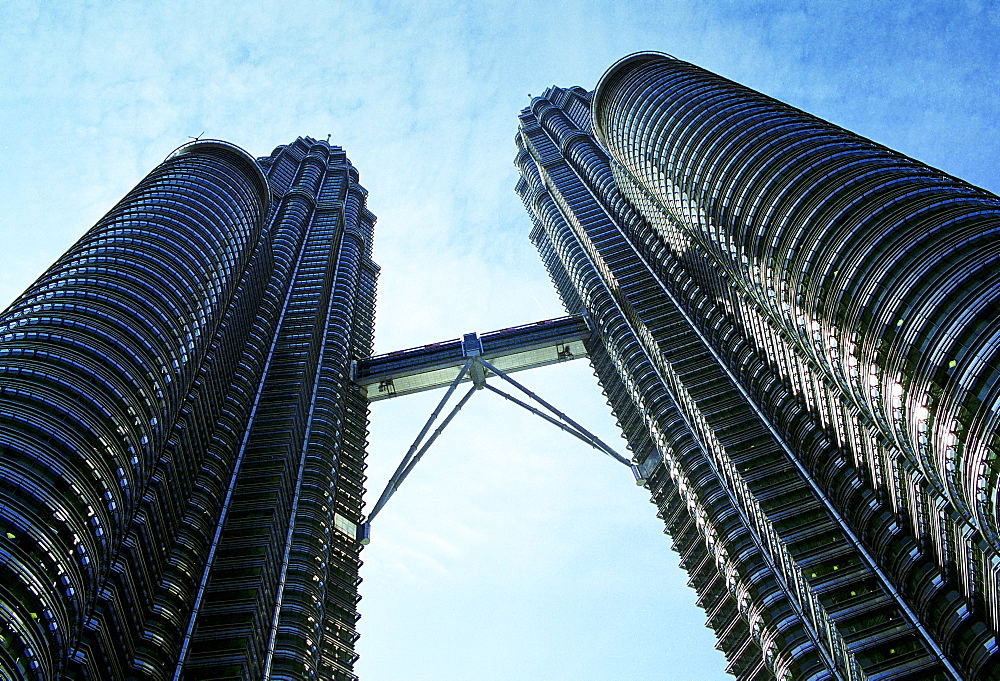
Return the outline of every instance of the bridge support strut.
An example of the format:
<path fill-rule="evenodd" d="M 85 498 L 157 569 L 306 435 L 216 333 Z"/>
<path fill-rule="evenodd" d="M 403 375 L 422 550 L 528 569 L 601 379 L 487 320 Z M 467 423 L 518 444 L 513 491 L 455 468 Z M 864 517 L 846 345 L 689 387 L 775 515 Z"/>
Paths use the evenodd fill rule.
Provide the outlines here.
<path fill-rule="evenodd" d="M 646 480 L 637 466 L 578 423 L 501 370 L 482 358 L 482 346 L 476 333 L 465 335 L 462 341 L 462 351 L 466 358 L 465 363 L 422 428 L 390 479 L 368 517 L 358 527 L 357 539 L 363 544 L 369 544 L 371 523 L 433 443 L 477 390 L 484 388 L 521 407 L 630 468 L 639 486 L 645 484 Z M 472 378 L 473 384 L 449 412 L 441 423 L 424 442 L 425 438 L 454 392 L 467 375 Z M 507 382 L 545 409 L 547 413 L 485 381 L 491 375 L 495 375 Z"/>

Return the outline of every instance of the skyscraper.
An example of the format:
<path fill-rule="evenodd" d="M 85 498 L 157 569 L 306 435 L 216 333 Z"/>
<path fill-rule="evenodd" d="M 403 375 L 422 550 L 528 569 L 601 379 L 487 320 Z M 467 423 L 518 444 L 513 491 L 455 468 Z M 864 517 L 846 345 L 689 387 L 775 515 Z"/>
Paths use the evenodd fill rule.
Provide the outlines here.
<path fill-rule="evenodd" d="M 996 276 L 995 197 L 767 98 L 662 55 L 642 54 L 615 65 L 593 93 L 552 88 L 521 115 L 519 190 L 532 214 L 534 239 L 570 312 L 584 311 L 598 333 L 583 341 L 633 450 L 638 476 L 650 490 L 735 674 L 741 678 L 989 678 L 997 667 Z M 196 141 L 166 159 L 0 317 L 0 673 L 13 679 L 351 679 L 352 673 L 366 405 L 352 366 L 370 353 L 376 270 L 371 258 L 373 217 L 365 208 L 365 192 L 341 149 L 305 137 L 257 161 L 226 142 Z M 453 351 L 465 362 L 529 328 L 416 349 L 415 355 Z M 396 385 L 382 376 L 370 388 L 395 393 Z M 555 323 L 589 328 L 583 319 Z"/>
<path fill-rule="evenodd" d="M 301 137 L 258 161 L 228 143 L 201 140 L 180 148 L 152 172 L 0 316 L 0 601 L 4 620 L 0 649 L 0 676 L 12 679 L 352 679 L 359 561 L 355 530 L 361 511 L 367 403 L 350 385 L 350 363 L 371 353 L 377 266 L 370 260 L 374 217 L 365 207 L 366 194 L 342 148 Z"/>
<path fill-rule="evenodd" d="M 534 223 L 531 235 L 569 312 L 586 311 L 598 331 L 587 350 L 654 500 L 734 674 L 741 679 L 915 679 L 1000 678 L 998 463 L 1000 448 L 1000 250 L 998 197 L 730 81 L 663 54 L 641 53 L 623 59 L 606 72 L 595 90 L 551 87 L 522 112 L 518 136 L 519 192 Z"/>

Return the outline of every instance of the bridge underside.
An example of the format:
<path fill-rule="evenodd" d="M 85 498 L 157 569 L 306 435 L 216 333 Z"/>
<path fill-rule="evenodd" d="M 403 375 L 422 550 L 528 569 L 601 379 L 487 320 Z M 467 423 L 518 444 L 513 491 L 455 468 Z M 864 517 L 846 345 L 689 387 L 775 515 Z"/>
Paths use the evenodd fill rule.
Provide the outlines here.
<path fill-rule="evenodd" d="M 357 363 L 353 379 L 370 402 L 446 386 L 454 382 L 468 359 L 468 344 L 476 335 L 470 334 L 464 339 L 456 339 L 370 357 Z M 593 334 L 586 318 L 580 314 L 494 331 L 478 336 L 481 347 L 481 357 L 503 372 L 510 373 L 588 356 L 583 342 Z M 475 376 L 468 371 L 461 382 L 474 380 Z"/>
<path fill-rule="evenodd" d="M 585 315 L 575 315 L 499 330 L 485 334 L 469 333 L 462 338 L 376 356 L 357 362 L 352 371 L 354 381 L 370 401 L 398 396 L 446 386 L 447 390 L 412 444 L 368 516 L 357 528 L 357 538 L 364 545 L 370 541 L 371 522 L 388 501 L 427 450 L 476 391 L 486 389 L 525 409 L 630 468 L 639 485 L 647 481 L 638 467 L 578 423 L 511 377 L 509 373 L 588 356 L 583 342 L 592 335 L 592 330 Z M 469 381 L 474 385 L 453 406 L 432 434 L 431 429 L 460 384 Z M 489 376 L 496 376 L 514 387 L 537 407 L 486 382 Z"/>

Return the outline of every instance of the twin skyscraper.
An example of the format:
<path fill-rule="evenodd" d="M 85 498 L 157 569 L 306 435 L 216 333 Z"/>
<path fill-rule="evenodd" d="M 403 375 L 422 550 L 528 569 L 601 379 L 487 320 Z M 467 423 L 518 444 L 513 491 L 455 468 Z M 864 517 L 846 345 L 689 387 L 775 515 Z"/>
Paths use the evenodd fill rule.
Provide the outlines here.
<path fill-rule="evenodd" d="M 593 90 L 550 88 L 519 115 L 516 162 L 533 240 L 569 313 L 575 316 L 573 356 L 588 355 L 629 444 L 633 467 L 652 497 L 734 674 L 738 679 L 1000 679 L 1000 198 L 782 103 L 666 55 L 642 52 L 620 60 Z M 353 679 L 368 394 L 356 371 L 372 355 L 377 267 L 371 259 L 374 222 L 356 171 L 338 146 L 303 137 L 260 160 L 225 142 L 199 141 L 182 147 L 153 171 L 0 315 L 0 676 L 16 680 Z"/>

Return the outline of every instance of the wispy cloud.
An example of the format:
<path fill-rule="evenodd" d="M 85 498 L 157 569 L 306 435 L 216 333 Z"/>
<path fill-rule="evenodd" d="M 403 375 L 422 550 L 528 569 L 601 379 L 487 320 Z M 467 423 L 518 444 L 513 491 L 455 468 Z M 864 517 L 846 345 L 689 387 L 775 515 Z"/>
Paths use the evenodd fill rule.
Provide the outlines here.
<path fill-rule="evenodd" d="M 562 311 L 527 237 L 528 222 L 514 193 L 513 140 L 518 110 L 550 84 L 591 86 L 613 60 L 636 49 L 664 50 L 769 93 L 994 190 L 1000 187 L 996 121 L 999 13 L 993 3 L 901 3 L 884 0 L 829 3 L 716 1 L 630 2 L 306 2 L 40 3 L 1 1 L 0 214 L 0 300 L 7 303 L 172 149 L 198 133 L 231 140 L 260 156 L 303 133 L 344 145 L 370 193 L 369 206 L 378 216 L 375 258 L 381 265 L 377 346 L 390 350 L 558 315 Z M 651 506 L 616 464 L 506 404 L 479 394 L 420 465 L 381 517 L 365 558 L 359 669 L 364 679 L 461 679 L 660 678 L 665 667 L 677 678 L 724 678 L 723 666 Z M 426 395 L 375 405 L 368 486 L 379 491 L 437 398 Z M 588 367 L 576 363 L 534 372 L 524 379 L 608 440 L 621 442 Z"/>

